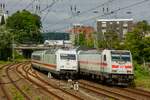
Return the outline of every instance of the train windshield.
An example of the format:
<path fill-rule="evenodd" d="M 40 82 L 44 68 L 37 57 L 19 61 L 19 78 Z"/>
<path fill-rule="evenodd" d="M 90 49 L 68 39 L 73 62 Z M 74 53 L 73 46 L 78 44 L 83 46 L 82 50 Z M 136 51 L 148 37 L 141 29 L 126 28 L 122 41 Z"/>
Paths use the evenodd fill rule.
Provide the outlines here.
<path fill-rule="evenodd" d="M 111 55 L 112 61 L 121 61 L 130 62 L 131 60 L 130 56 L 130 52 L 111 52 Z"/>
<path fill-rule="evenodd" d="M 67 60 L 76 60 L 76 55 L 74 54 L 61 54 L 60 57 L 60 59 Z"/>

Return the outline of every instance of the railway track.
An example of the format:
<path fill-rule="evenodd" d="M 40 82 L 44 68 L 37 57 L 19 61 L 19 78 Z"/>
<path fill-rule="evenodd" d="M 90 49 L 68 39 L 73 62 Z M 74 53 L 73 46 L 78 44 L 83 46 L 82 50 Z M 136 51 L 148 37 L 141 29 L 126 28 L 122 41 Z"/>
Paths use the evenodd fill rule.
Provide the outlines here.
<path fill-rule="evenodd" d="M 25 73 L 27 75 L 24 75 L 20 70 L 19 72 L 19 67 L 16 67 L 16 69 L 18 72 L 19 73 L 25 78 L 29 81 L 33 83 L 44 90 L 45 91 L 52 95 L 57 99 L 61 100 L 65 98 L 61 96 L 56 93 L 54 93 L 48 89 L 50 87 L 60 91 L 64 94 L 65 92 L 65 95 L 69 96 L 73 99 L 72 100 L 76 99 L 74 100 L 84 100 L 82 99 L 78 96 L 74 95 L 69 92 L 63 90 L 59 88 L 54 86 L 41 78 L 35 73 L 31 72 L 31 67 L 27 66 L 27 64 L 24 64 L 22 67 L 22 69 Z M 39 82 L 34 81 L 36 80 Z"/>
<path fill-rule="evenodd" d="M 63 93 L 65 93 L 65 94 L 70 96 L 75 99 L 80 100 L 84 100 L 82 98 L 77 95 L 75 95 L 58 87 L 53 84 L 49 84 L 51 83 L 46 81 L 36 74 L 36 72 L 33 73 L 29 72 L 31 69 L 31 67 L 27 68 L 29 69 L 25 68 L 26 67 L 25 65 L 23 69 L 27 71 L 26 72 L 30 75 L 34 77 L 48 86 L 49 86 L 55 89 L 59 90 Z"/>
<path fill-rule="evenodd" d="M 24 97 L 25 98 L 28 100 L 31 100 L 29 96 L 18 86 L 16 82 L 15 83 L 9 72 L 10 68 L 16 66 L 20 66 L 21 64 L 16 65 L 16 64 L 13 65 L 11 65 L 7 67 L 5 71 L 7 75 L 8 78 L 13 85 Z"/>
<path fill-rule="evenodd" d="M 86 84 L 80 84 L 80 88 L 83 88 L 93 92 L 104 96 L 109 98 L 123 100 L 135 100 L 139 99 L 140 96 L 140 99 L 148 100 L 150 99 L 147 99 L 149 94 L 149 92 L 140 90 L 138 91 L 139 93 L 137 93 L 137 90 L 138 89 L 129 89 L 129 87 L 127 92 L 127 89 L 125 93 L 125 88 L 120 88 L 120 89 L 116 87 L 115 88 L 111 87 L 109 87 L 105 86 L 100 88 L 101 87 L 97 87 L 93 84 L 97 84 L 95 83 L 90 85 L 89 83 L 94 83 L 92 82 L 88 82 L 88 86 L 86 82 Z M 135 91 L 136 91 L 136 92 L 129 92 L 129 90 L 132 91 L 130 90 Z M 102 86 L 99 84 L 98 84 L 98 85 Z M 132 94 L 132 95 L 129 94 L 133 93 Z M 80 80 L 79 82 L 81 83 Z M 144 92 L 146 93 L 141 93 Z M 133 95 L 134 93 L 134 97 Z M 139 94 L 139 96 L 137 95 Z M 105 88 L 106 87 L 108 88 Z M 145 96 L 147 97 L 144 97 Z"/>
<path fill-rule="evenodd" d="M 91 84 L 86 81 L 82 80 L 80 80 L 79 83 L 81 88 L 84 88 L 90 91 L 92 91 L 98 94 L 103 95 L 110 98 L 117 100 L 134 100 L 136 99 L 132 98 L 129 96 L 122 95 L 117 92 L 111 91 L 104 88 L 96 87 L 95 85 Z"/>
<path fill-rule="evenodd" d="M 103 91 L 107 91 L 111 92 L 116 93 L 119 95 L 117 96 L 116 94 L 117 97 L 122 96 L 126 98 L 127 96 L 127 99 L 138 100 L 136 99 L 142 100 L 140 99 L 145 100 L 149 100 L 150 96 L 150 92 L 143 90 L 135 88 L 120 88 L 114 87 L 116 88 L 112 87 L 102 86 L 102 85 L 95 83 L 83 80 L 81 80 L 80 83 L 88 86 L 93 87 L 96 89 L 102 89 Z M 117 98 L 119 99 L 121 98 Z"/>
<path fill-rule="evenodd" d="M 26 88 L 26 86 L 30 86 L 32 84 L 28 83 L 30 82 L 28 81 L 22 77 L 16 69 L 25 64 L 27 64 L 26 62 L 24 63 L 18 63 L 7 65 L 6 68 L 4 66 L 3 68 L 5 68 L 4 70 L 3 71 L 5 75 L 5 77 L 8 77 L 4 79 L 6 80 L 5 81 L 1 81 L 2 85 L 5 84 L 8 86 L 5 86 L 7 90 L 7 91 L 3 90 L 5 91 L 3 94 L 5 93 L 8 94 L 7 99 L 6 96 L 5 97 L 4 99 L 5 100 L 5 99 L 6 98 L 6 100 L 11 100 L 16 99 L 14 98 L 22 99 L 20 98 L 27 100 L 32 100 L 33 98 L 31 97 L 34 97 L 29 94 L 29 91 L 25 90 Z M 14 91 L 14 89 L 18 92 L 17 93 L 13 93 L 9 91 L 8 92 L 8 87 L 9 88 Z M 0 100 L 3 100 L 3 99 L 0 98 Z M 16 79 L 16 77 L 18 78 L 20 79 Z M 22 82 L 26 82 L 24 83 L 22 83 Z M 12 88 L 13 85 L 14 88 Z M 20 85 L 20 81 L 21 83 Z M 18 94 L 19 92 L 19 96 Z M 1 68 L 2 69 L 2 66 Z M 3 87 L 4 89 L 4 86 Z"/>
<path fill-rule="evenodd" d="M 50 79 L 47 77 L 48 76 L 43 73 L 34 69 L 33 68 L 34 72 L 35 74 L 36 72 L 36 75 L 45 81 L 46 81 L 50 84 L 52 84 L 52 86 L 56 87 L 54 88 L 59 88 L 60 89 L 68 94 L 68 93 L 72 95 L 74 95 L 78 98 L 79 96 L 79 99 L 84 100 L 95 100 L 95 96 L 94 98 L 91 96 L 85 95 L 85 93 L 78 91 L 73 90 L 73 89 L 74 88 L 69 85 L 68 87 L 67 83 L 68 85 L 68 81 L 56 79 L 54 78 Z"/>
<path fill-rule="evenodd" d="M 11 100 L 9 95 L 6 91 L 4 87 L 3 82 L 0 76 L 0 89 L 1 89 L 3 94 L 4 94 L 2 98 L 3 99 Z M 1 70 L 9 65 L 4 65 L 0 67 L 0 71 Z"/>
<path fill-rule="evenodd" d="M 71 93 L 70 91 L 63 89 L 59 87 L 53 83 L 49 81 L 47 81 L 36 71 L 32 69 L 29 62 L 24 62 L 26 63 L 20 63 L 5 65 L 0 67 L 0 71 L 1 70 L 3 69 L 6 74 L 5 76 L 8 77 L 8 78 L 10 82 L 6 84 L 10 84 L 11 83 L 21 94 L 25 99 L 30 100 L 31 100 L 31 97 L 24 91 L 20 88 L 15 79 L 13 79 L 11 72 L 15 70 L 16 72 L 14 73 L 18 74 L 18 75 L 21 79 L 22 77 L 38 87 L 39 88 L 43 90 L 45 92 L 51 95 L 54 99 L 59 100 L 63 100 L 67 98 L 72 98 L 72 100 L 84 100 L 86 99 L 77 94 Z M 116 88 L 103 86 L 99 84 L 83 80 L 79 80 L 79 87 L 87 90 L 93 93 L 99 94 L 104 96 L 105 97 L 111 98 L 117 100 L 136 100 L 138 99 L 149 100 L 150 96 L 150 92 L 143 90 L 135 88 Z M 3 96 L 4 99 L 11 100 L 11 98 L 8 92 L 4 87 L 5 87 L 3 83 L 4 83 L 2 77 L 0 77 L 0 89 L 2 90 Z M 59 91 L 59 93 L 58 93 L 55 91 Z M 63 94 L 66 96 L 61 96 Z M 61 95 L 58 94 L 60 93 Z"/>
<path fill-rule="evenodd" d="M 35 81 L 28 75 L 28 72 L 24 71 L 25 72 L 25 76 L 23 72 L 19 70 L 19 67 L 22 67 L 20 66 L 19 66 L 17 67 L 16 68 L 17 72 L 23 77 L 30 82 L 39 87 L 44 91 L 52 95 L 54 99 L 59 100 L 63 100 L 63 99 L 52 92 L 47 89 L 46 87 Z M 23 66 L 27 66 L 26 65 L 25 63 L 24 65 L 21 65 Z"/>
<path fill-rule="evenodd" d="M 149 91 L 141 90 L 143 89 L 131 88 L 126 88 L 122 90 L 133 93 L 144 96 L 145 97 L 150 98 L 150 92 Z"/>

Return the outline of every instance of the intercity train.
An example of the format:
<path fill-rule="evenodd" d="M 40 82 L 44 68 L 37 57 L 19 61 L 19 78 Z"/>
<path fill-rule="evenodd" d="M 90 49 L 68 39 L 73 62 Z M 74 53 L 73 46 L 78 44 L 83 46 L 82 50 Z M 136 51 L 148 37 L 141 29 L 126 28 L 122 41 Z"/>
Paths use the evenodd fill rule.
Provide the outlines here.
<path fill-rule="evenodd" d="M 76 77 L 76 76 L 78 73 L 78 68 L 77 53 L 75 49 L 52 49 L 48 50 L 38 51 L 33 52 L 31 57 L 32 61 L 30 62 L 32 62 L 32 66 L 35 68 L 46 71 L 50 72 L 52 76 L 60 78 L 72 78 Z"/>
<path fill-rule="evenodd" d="M 82 75 L 83 78 L 90 78 L 101 81 L 101 82 L 108 83 L 114 85 L 129 85 L 134 79 L 134 74 L 132 60 L 132 56 L 130 51 L 126 50 L 81 50 L 77 51 L 76 49 L 70 49 L 64 50 L 66 49 L 60 49 L 54 50 L 56 49 L 50 49 L 52 50 L 37 51 L 33 52 L 32 57 L 32 66 L 38 69 L 43 70 L 50 72 L 53 76 L 56 76 L 60 78 L 68 78 L 66 79 L 72 78 L 72 79 L 77 77 L 78 75 L 80 79 Z"/>
<path fill-rule="evenodd" d="M 79 70 L 80 76 L 101 80 L 102 82 L 111 84 L 116 85 L 128 85 L 133 82 L 134 76 L 132 60 L 132 56 L 130 52 L 131 51 L 123 50 L 104 50 L 100 51 L 96 50 L 80 50 L 78 53 Z"/>

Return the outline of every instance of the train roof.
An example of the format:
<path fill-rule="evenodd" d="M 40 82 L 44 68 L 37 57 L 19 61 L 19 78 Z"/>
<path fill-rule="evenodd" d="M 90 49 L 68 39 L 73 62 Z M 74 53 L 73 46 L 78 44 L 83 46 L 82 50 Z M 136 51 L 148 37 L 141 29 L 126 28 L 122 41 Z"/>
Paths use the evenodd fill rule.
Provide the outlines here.
<path fill-rule="evenodd" d="M 91 53 L 95 54 L 93 53 L 100 54 L 104 51 L 115 52 L 120 53 L 127 52 L 131 52 L 128 50 L 111 50 L 107 49 L 101 50 L 94 49 L 92 50 L 79 50 L 78 54 L 79 52 L 79 54 L 84 53 Z"/>
<path fill-rule="evenodd" d="M 90 54 L 88 53 L 97 54 L 101 54 L 101 52 L 95 49 L 96 50 L 79 50 L 79 54 L 87 54 L 85 53 Z"/>
<path fill-rule="evenodd" d="M 34 55 L 46 54 L 59 53 L 66 53 L 73 54 L 71 53 L 76 54 L 76 49 L 49 49 L 49 50 L 35 51 L 31 54 Z"/>
<path fill-rule="evenodd" d="M 63 53 L 69 53 L 72 54 L 70 53 L 76 54 L 76 49 L 58 49 L 58 51 L 56 52 Z"/>
<path fill-rule="evenodd" d="M 111 50 L 109 51 L 116 52 L 121 52 L 119 53 L 124 52 L 131 52 L 128 50 Z"/>
<path fill-rule="evenodd" d="M 41 50 L 43 51 L 35 51 L 31 54 L 33 55 L 38 54 L 43 54 L 47 51 L 45 50 Z"/>

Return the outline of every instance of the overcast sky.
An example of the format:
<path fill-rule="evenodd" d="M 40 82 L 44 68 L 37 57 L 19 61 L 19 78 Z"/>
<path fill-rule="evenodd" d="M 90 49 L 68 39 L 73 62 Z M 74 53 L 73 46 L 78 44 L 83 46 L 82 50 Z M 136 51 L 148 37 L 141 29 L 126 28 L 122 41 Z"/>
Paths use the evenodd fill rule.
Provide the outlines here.
<path fill-rule="evenodd" d="M 136 21 L 142 20 L 146 20 L 150 21 L 150 0 L 54 0 L 39 0 L 40 3 L 40 9 L 42 10 L 46 7 L 50 5 L 54 2 L 54 4 L 48 9 L 47 9 L 39 14 L 42 17 L 43 27 L 44 30 L 55 31 L 63 31 L 71 27 L 72 27 L 73 24 L 79 23 L 85 25 L 90 25 L 95 27 L 96 25 L 96 20 L 102 18 L 133 18 L 135 22 Z M 8 10 L 10 14 L 11 14 L 17 11 L 17 10 L 26 9 L 31 11 L 34 12 L 33 8 L 35 8 L 35 5 L 39 4 L 36 0 L 0 0 L 0 3 L 6 3 L 6 10 Z M 106 16 L 107 12 L 107 7 L 108 9 L 108 13 L 112 12 L 113 11 L 117 11 L 114 13 Z M 78 14 L 77 16 L 77 12 L 81 12 Z M 125 7 L 127 8 L 123 9 L 121 9 Z M 71 10 L 72 7 L 72 12 Z M 104 8 L 104 13 L 103 11 Z M 83 12 L 86 11 L 85 13 Z M 76 8 L 76 12 L 75 10 Z M 48 11 L 49 9 L 49 13 Z"/>

